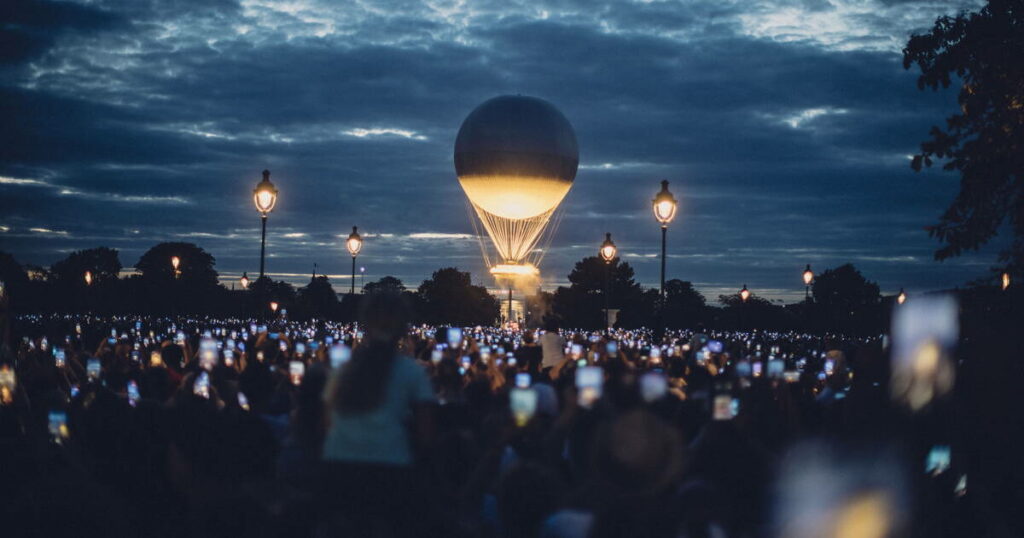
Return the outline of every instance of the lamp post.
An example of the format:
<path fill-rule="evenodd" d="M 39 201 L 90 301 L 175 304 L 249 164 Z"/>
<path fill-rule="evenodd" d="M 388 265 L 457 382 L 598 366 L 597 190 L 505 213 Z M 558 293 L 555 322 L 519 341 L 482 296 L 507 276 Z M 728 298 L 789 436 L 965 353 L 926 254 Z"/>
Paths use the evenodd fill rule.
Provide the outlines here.
<path fill-rule="evenodd" d="M 243 274 L 239 282 L 242 289 L 244 290 L 248 288 L 250 282 L 248 277 L 247 276 L 247 272 L 243 272 Z"/>
<path fill-rule="evenodd" d="M 805 286 L 805 302 L 810 302 L 809 293 L 810 289 L 810 285 L 814 278 L 814 274 L 809 264 L 807 264 L 806 268 L 802 275 Z"/>
<path fill-rule="evenodd" d="M 907 297 L 906 293 L 905 293 L 903 288 L 901 288 L 899 293 L 897 296 L 896 300 L 899 305 L 903 305 L 907 298 Z"/>
<path fill-rule="evenodd" d="M 355 279 L 356 259 L 363 245 L 363 240 L 357 231 L 357 227 L 353 226 L 352 232 L 348 237 L 346 241 L 346 246 L 348 251 L 352 257 L 352 264 L 351 283 L 350 294 L 354 294 L 355 284 Z"/>
<path fill-rule="evenodd" d="M 181 272 L 179 269 L 181 261 L 180 256 L 172 256 L 170 260 L 174 275 L 175 278 L 180 278 Z"/>
<path fill-rule="evenodd" d="M 85 284 L 90 287 L 93 281 L 93 276 L 91 271 L 87 270 L 84 275 L 84 278 Z"/>
<path fill-rule="evenodd" d="M 610 327 L 609 294 L 609 280 L 610 266 L 616 254 L 617 250 L 616 246 L 612 240 L 610 233 L 606 233 L 606 239 L 602 244 L 600 250 L 600 255 L 605 263 L 605 287 L 604 291 L 605 307 L 605 314 L 606 328 Z"/>
<path fill-rule="evenodd" d="M 668 180 L 661 180 L 661 190 L 657 193 L 652 202 L 652 206 L 655 218 L 661 226 L 662 233 L 661 254 L 661 266 L 660 277 L 659 298 L 663 303 L 664 299 L 665 270 L 666 260 L 666 241 L 668 224 L 674 219 L 677 209 L 677 201 L 668 189 Z"/>
<path fill-rule="evenodd" d="M 254 201 L 256 208 L 260 213 L 262 222 L 260 266 L 260 272 L 259 277 L 263 279 L 265 266 L 265 247 L 267 216 L 273 210 L 277 200 L 278 195 L 278 191 L 270 180 L 270 174 L 269 170 L 263 170 L 263 180 L 258 183 L 254 191 Z"/>
<path fill-rule="evenodd" d="M 751 294 L 745 283 L 738 294 L 741 299 L 740 312 L 740 329 L 742 329 L 744 324 L 742 323 L 743 319 L 743 315 L 745 310 L 745 306 Z"/>
<path fill-rule="evenodd" d="M 271 301 L 269 304 L 271 310 L 275 315 L 277 312 L 279 307 L 279 303 L 275 301 Z"/>
<path fill-rule="evenodd" d="M 1009 272 L 1002 272 L 1001 279 L 1001 289 L 1006 292 L 1011 283 L 1011 278 Z"/>

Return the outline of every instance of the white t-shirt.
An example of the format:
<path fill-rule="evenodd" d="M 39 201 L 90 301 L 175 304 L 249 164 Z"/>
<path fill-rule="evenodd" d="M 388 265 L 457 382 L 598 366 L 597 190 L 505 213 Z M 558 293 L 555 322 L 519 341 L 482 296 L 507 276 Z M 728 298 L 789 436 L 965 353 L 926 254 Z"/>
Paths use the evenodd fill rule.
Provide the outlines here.
<path fill-rule="evenodd" d="M 564 359 L 564 341 L 557 331 L 549 331 L 540 337 L 540 341 L 542 349 L 542 368 L 554 367 L 561 363 Z"/>

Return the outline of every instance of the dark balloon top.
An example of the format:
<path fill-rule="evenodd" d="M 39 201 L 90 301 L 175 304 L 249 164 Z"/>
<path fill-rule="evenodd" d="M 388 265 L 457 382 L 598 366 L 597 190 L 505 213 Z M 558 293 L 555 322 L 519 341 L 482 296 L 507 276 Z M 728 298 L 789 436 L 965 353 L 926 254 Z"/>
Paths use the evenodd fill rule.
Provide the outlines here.
<path fill-rule="evenodd" d="M 457 176 L 496 175 L 512 175 L 553 177 L 572 182 L 576 174 L 579 160 L 577 142 L 572 126 L 562 113 L 549 102 L 534 97 L 505 95 L 493 98 L 480 105 L 470 113 L 461 126 L 456 139 L 454 157 Z"/>

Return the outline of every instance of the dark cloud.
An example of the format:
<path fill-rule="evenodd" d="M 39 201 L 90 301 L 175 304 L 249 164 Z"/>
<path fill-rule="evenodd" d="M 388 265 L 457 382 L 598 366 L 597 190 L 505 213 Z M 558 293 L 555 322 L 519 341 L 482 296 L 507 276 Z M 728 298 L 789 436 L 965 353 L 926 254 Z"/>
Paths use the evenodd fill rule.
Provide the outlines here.
<path fill-rule="evenodd" d="M 97 8 L 65 2 L 48 2 L 40 0 L 7 0 L 0 7 L 0 65 L 21 63 L 37 57 L 53 45 L 59 36 L 69 32 L 90 33 L 114 27 L 121 19 L 114 14 Z"/>
<path fill-rule="evenodd" d="M 2 39 L 28 40 L 7 50 L 0 101 L 6 128 L 0 133 L 0 247 L 28 262 L 50 264 L 69 250 L 103 244 L 122 249 L 127 265 L 158 240 L 192 240 L 213 253 L 226 276 L 256 267 L 259 223 L 248 196 L 262 169 L 269 168 L 283 195 L 270 221 L 269 268 L 274 272 L 305 275 L 313 265 L 340 278 L 348 271 L 342 241 L 353 223 L 369 234 L 363 257 L 370 279 L 393 273 L 414 284 L 438 267 L 453 264 L 485 275 L 463 194 L 455 181 L 450 154 L 459 123 L 474 106 L 495 94 L 518 93 L 541 96 L 560 107 L 578 131 L 582 166 L 544 263 L 545 277 L 557 282 L 610 231 L 644 283 L 656 282 L 658 233 L 648 210 L 659 179 L 668 178 L 682 203 L 679 221 L 670 228 L 670 275 L 692 280 L 707 290 L 727 290 L 744 282 L 775 295 L 799 294 L 799 272 L 808 261 L 820 269 L 852 260 L 887 290 L 951 286 L 977 275 L 985 266 L 978 256 L 941 265 L 931 262 L 932 243 L 923 231 L 955 193 L 956 179 L 933 171 L 914 175 L 905 158 L 954 105 L 951 93 L 917 92 L 913 74 L 902 69 L 896 43 L 939 15 L 964 7 L 959 4 L 872 2 L 874 12 L 858 2 L 484 2 L 430 8 L 419 2 L 395 2 L 369 8 L 358 2 L 244 0 L 236 2 L 122 0 L 89 4 L 17 2 L 30 10 L 3 13 Z"/>

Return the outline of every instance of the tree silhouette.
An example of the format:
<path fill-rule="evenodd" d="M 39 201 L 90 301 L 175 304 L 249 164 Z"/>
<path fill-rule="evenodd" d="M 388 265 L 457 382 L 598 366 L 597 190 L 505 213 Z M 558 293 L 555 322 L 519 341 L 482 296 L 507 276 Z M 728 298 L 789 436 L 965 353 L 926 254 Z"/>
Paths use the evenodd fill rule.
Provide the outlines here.
<path fill-rule="evenodd" d="M 635 282 L 633 269 L 617 257 L 607 264 L 600 257 L 590 256 L 577 262 L 568 277 L 570 287 L 560 287 L 555 291 L 552 305 L 554 312 L 562 321 L 565 326 L 592 329 L 604 326 L 605 284 L 607 274 L 609 307 L 615 309 L 626 310 L 637 302 L 641 294 L 640 286 Z"/>
<path fill-rule="evenodd" d="M 735 294 L 727 294 L 719 295 L 718 302 L 727 308 L 739 308 L 758 309 L 767 308 L 772 306 L 771 301 L 765 298 L 751 293 L 745 302 L 738 293 Z"/>
<path fill-rule="evenodd" d="M 406 288 L 400 279 L 392 276 L 385 276 L 376 281 L 368 283 L 363 286 L 363 293 L 366 294 L 385 291 L 397 293 L 402 293 L 406 291 Z"/>
<path fill-rule="evenodd" d="M 145 280 L 156 281 L 181 280 L 194 285 L 202 285 L 215 286 L 218 282 L 218 272 L 214 269 L 215 261 L 214 257 L 193 243 L 181 242 L 165 242 L 154 246 L 141 256 L 135 267 Z M 177 270 L 181 273 L 177 278 L 171 261 L 176 255 L 181 262 Z"/>
<path fill-rule="evenodd" d="M 694 288 L 691 282 L 672 279 L 665 283 L 665 304 L 664 321 L 666 326 L 672 328 L 691 328 L 704 319 L 705 314 L 706 301 L 703 295 Z"/>
<path fill-rule="evenodd" d="M 269 307 L 270 302 L 277 302 L 281 309 L 291 309 L 296 302 L 297 294 L 295 288 L 289 283 L 281 281 L 276 282 L 265 275 L 255 280 L 249 287 L 246 299 L 245 308 L 247 314 L 259 317 L 265 317 L 272 314 Z"/>
<path fill-rule="evenodd" d="M 10 346 L 10 319 L 12 313 L 29 310 L 32 305 L 32 295 L 29 290 L 30 283 L 27 275 L 22 267 L 13 256 L 5 252 L 0 252 L 0 282 L 3 288 L 0 298 L 0 356 L 5 352 L 4 346 Z"/>
<path fill-rule="evenodd" d="M 91 272 L 93 283 L 99 283 L 117 279 L 122 268 L 117 250 L 104 247 L 98 247 L 73 252 L 63 259 L 53 264 L 50 269 L 51 276 L 61 282 L 79 284 L 84 282 L 84 276 L 87 271 Z"/>
<path fill-rule="evenodd" d="M 10 254 L 6 252 L 0 251 L 0 279 L 9 285 L 17 281 L 27 281 L 28 277 L 22 265 Z"/>
<path fill-rule="evenodd" d="M 469 273 L 460 271 L 456 268 L 449 267 L 435 271 L 430 279 L 425 280 L 418 288 L 418 293 L 421 297 L 421 315 L 427 323 L 460 325 L 464 326 L 493 324 L 499 316 L 499 303 L 484 287 L 473 285 Z"/>
<path fill-rule="evenodd" d="M 816 277 L 811 287 L 815 303 L 814 307 L 829 320 L 832 326 L 850 332 L 872 332 L 880 328 L 876 320 L 880 314 L 881 295 L 878 285 L 865 279 L 861 273 L 851 264 L 845 264 L 834 269 L 828 269 Z"/>
<path fill-rule="evenodd" d="M 946 128 L 932 127 L 929 140 L 921 144 L 921 151 L 911 160 L 914 171 L 932 165 L 934 159 L 946 161 L 943 168 L 948 171 L 959 171 L 961 176 L 960 191 L 935 225 L 927 229 L 942 245 L 934 255 L 940 260 L 959 255 L 966 250 L 976 250 L 996 235 L 1005 222 L 1013 235 L 1011 246 L 1000 253 L 999 259 L 1019 274 L 1024 265 L 1024 157 L 1021 150 L 1024 145 L 1024 66 L 1020 63 L 1024 52 L 1024 10 L 1018 0 L 991 0 L 979 12 L 940 17 L 929 32 L 911 37 L 904 49 L 904 68 L 916 66 L 922 71 L 917 82 L 920 89 L 948 88 L 954 80 L 960 82 L 959 112 L 946 119 Z"/>
<path fill-rule="evenodd" d="M 304 318 L 311 318 L 330 319 L 337 314 L 339 303 L 337 296 L 327 277 L 322 275 L 313 278 L 306 286 L 299 289 L 296 298 L 297 316 Z"/>

